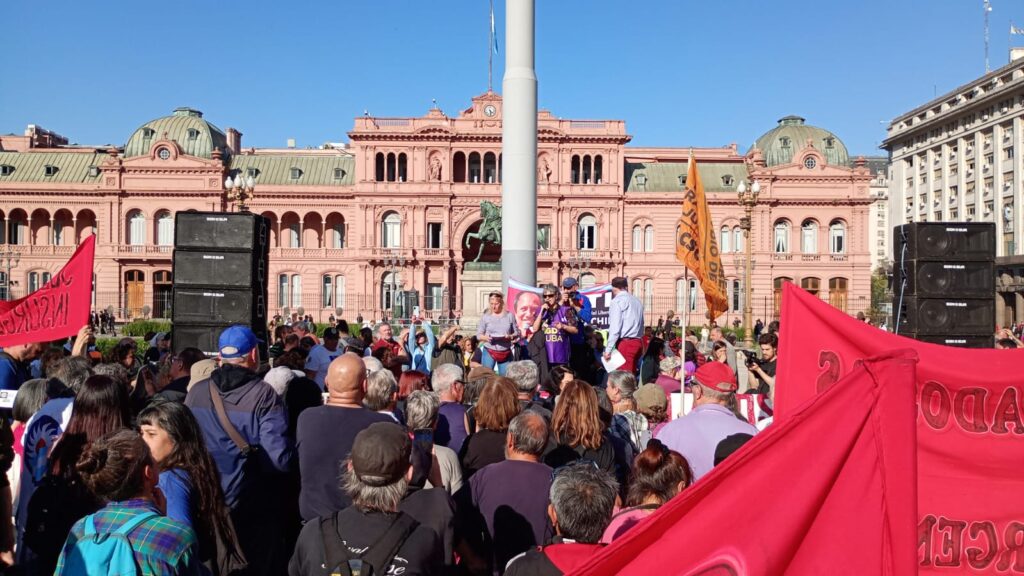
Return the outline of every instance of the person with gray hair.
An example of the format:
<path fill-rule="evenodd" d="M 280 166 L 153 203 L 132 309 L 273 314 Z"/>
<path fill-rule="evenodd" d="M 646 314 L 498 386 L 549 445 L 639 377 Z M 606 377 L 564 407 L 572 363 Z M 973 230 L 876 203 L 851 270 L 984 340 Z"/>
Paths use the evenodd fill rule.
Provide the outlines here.
<path fill-rule="evenodd" d="M 579 461 L 575 464 L 558 469 L 550 486 L 548 514 L 556 535 L 555 542 L 547 546 L 531 549 L 511 560 L 504 571 L 505 576 L 538 575 L 542 576 L 571 573 L 601 550 L 600 539 L 610 522 L 618 493 L 618 484 L 612 476 L 585 461 Z M 548 553 L 557 554 L 560 559 L 559 565 L 555 565 L 549 557 Z M 571 555 L 567 550 L 557 550 L 563 547 L 571 547 L 575 549 Z"/>
<path fill-rule="evenodd" d="M 433 439 L 438 419 L 438 411 L 440 403 L 435 393 L 424 390 L 418 390 L 411 393 L 406 400 L 406 425 L 415 438 L 428 435 Z M 432 467 L 426 483 L 426 488 L 442 487 L 451 495 L 457 493 L 463 485 L 463 480 L 461 467 L 457 453 L 450 449 L 432 442 Z"/>
<path fill-rule="evenodd" d="M 363 402 L 367 409 L 390 417 L 396 422 L 400 422 L 394 410 L 397 402 L 398 386 L 393 374 L 388 370 L 379 370 L 370 373 L 367 377 L 366 392 Z"/>
<path fill-rule="evenodd" d="M 413 516 L 399 509 L 412 477 L 411 455 L 412 446 L 406 430 L 392 423 L 378 422 L 369 425 L 357 434 L 352 444 L 350 456 L 343 466 L 343 488 L 353 503 L 340 511 L 327 513 L 306 523 L 299 536 L 288 569 L 289 576 L 307 576 L 353 572 L 354 558 L 358 558 L 364 574 L 441 574 L 443 569 L 443 546 L 439 535 L 430 527 L 416 521 Z M 389 551 L 373 546 L 376 542 L 389 539 L 394 527 L 402 536 Z M 349 554 L 329 554 L 325 548 L 325 540 L 340 549 Z M 332 363 L 328 378 L 337 370 L 336 364 L 344 355 Z M 340 568 L 341 563 L 347 563 L 347 569 Z"/>
<path fill-rule="evenodd" d="M 511 421 L 506 437 L 505 460 L 484 466 L 470 478 L 468 490 L 459 495 L 459 509 L 468 527 L 467 538 L 472 549 L 483 556 L 473 561 L 491 564 L 498 571 L 517 555 L 548 542 L 552 535 L 548 519 L 548 489 L 551 483 L 552 469 L 540 460 L 548 441 L 549 429 L 547 422 L 539 413 L 524 410 Z"/>
<path fill-rule="evenodd" d="M 540 312 L 537 316 L 532 327 L 534 334 L 543 331 L 548 367 L 550 369 L 556 366 L 568 364 L 570 359 L 570 336 L 578 334 L 579 330 L 576 320 L 576 315 L 570 306 L 564 304 L 557 287 L 552 284 L 545 284 L 542 288 L 543 303 Z"/>
<path fill-rule="evenodd" d="M 466 408 L 462 403 L 465 386 L 462 367 L 451 364 L 442 364 L 433 371 L 431 377 L 432 388 L 438 395 L 440 402 L 438 421 L 434 439 L 435 444 L 445 446 L 459 453 L 468 434 Z"/>
<path fill-rule="evenodd" d="M 648 430 L 649 425 L 645 417 L 636 411 L 636 402 L 634 397 L 637 387 L 636 377 L 630 372 L 616 370 L 608 374 L 606 391 L 613 408 L 613 417 L 609 432 L 612 436 L 620 439 L 626 444 L 627 452 L 626 456 L 627 462 L 632 462 L 635 455 L 641 451 L 641 440 L 644 431 Z"/>
<path fill-rule="evenodd" d="M 539 367 L 531 360 L 522 360 L 510 363 L 506 369 L 506 376 L 516 383 L 518 397 L 522 410 L 530 410 L 541 414 L 549 423 L 552 416 L 551 410 L 537 398 L 539 386 Z"/>

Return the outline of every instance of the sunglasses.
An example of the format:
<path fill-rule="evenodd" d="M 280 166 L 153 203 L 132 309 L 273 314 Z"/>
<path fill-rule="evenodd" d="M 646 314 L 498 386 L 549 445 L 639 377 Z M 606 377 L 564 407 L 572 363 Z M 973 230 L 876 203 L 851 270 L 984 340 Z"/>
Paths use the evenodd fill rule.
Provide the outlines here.
<path fill-rule="evenodd" d="M 542 296 L 546 299 L 547 298 L 557 298 L 558 295 L 556 294 L 545 294 Z"/>

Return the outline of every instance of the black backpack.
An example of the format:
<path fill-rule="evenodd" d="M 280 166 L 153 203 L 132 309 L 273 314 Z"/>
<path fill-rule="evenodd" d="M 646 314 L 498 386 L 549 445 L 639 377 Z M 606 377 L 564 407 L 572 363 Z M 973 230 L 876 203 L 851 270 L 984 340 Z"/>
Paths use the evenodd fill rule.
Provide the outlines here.
<path fill-rule="evenodd" d="M 402 546 L 419 524 L 414 518 L 402 512 L 398 512 L 391 524 L 381 537 L 368 548 L 364 553 L 353 558 L 347 547 L 339 538 L 338 513 L 333 514 L 328 518 L 320 518 L 320 529 L 324 547 L 326 564 L 329 568 L 329 574 L 347 576 L 382 576 L 388 574 L 388 568 Z"/>

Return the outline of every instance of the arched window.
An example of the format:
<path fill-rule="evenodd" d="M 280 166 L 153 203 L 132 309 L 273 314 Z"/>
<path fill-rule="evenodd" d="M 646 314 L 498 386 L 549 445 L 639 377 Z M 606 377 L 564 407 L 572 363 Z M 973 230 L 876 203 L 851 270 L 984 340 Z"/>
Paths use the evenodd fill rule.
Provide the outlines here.
<path fill-rule="evenodd" d="M 388 153 L 386 157 L 386 179 L 388 182 L 392 182 L 396 181 L 396 157 L 394 153 Z"/>
<path fill-rule="evenodd" d="M 481 155 L 477 152 L 471 152 L 468 157 L 469 177 L 469 181 L 472 183 L 477 183 L 481 182 Z"/>
<path fill-rule="evenodd" d="M 782 294 L 782 289 L 785 282 L 792 282 L 792 278 L 786 277 L 778 277 L 773 280 L 773 318 L 779 318 Z"/>
<path fill-rule="evenodd" d="M 397 212 L 388 212 L 384 217 L 382 222 L 381 239 L 381 246 L 387 248 L 397 248 L 401 246 L 401 219 Z"/>
<path fill-rule="evenodd" d="M 278 306 L 282 308 L 290 306 L 290 287 L 289 276 L 286 274 L 280 274 L 278 278 Z"/>
<path fill-rule="evenodd" d="M 333 306 L 333 298 L 334 294 L 333 289 L 333 277 L 329 274 L 323 274 L 321 282 L 321 308 L 329 308 Z"/>
<path fill-rule="evenodd" d="M 843 312 L 847 311 L 848 287 L 848 279 L 841 277 L 837 277 L 829 279 L 829 304 Z"/>
<path fill-rule="evenodd" d="M 680 311 L 685 310 L 686 307 L 687 283 L 685 278 L 677 278 L 675 284 L 675 310 Z"/>
<path fill-rule="evenodd" d="M 580 155 L 573 155 L 571 158 L 571 183 L 575 184 L 579 184 L 580 180 Z"/>
<path fill-rule="evenodd" d="M 378 152 L 375 156 L 375 181 L 379 182 L 383 182 L 385 179 L 385 157 L 383 153 Z"/>
<path fill-rule="evenodd" d="M 343 217 L 337 213 L 332 213 L 327 216 L 326 222 L 328 235 L 327 244 L 328 248 L 340 249 L 345 247 L 345 222 Z"/>
<path fill-rule="evenodd" d="M 345 277 L 341 275 L 336 275 L 334 281 L 334 289 L 335 295 L 334 306 L 344 308 L 346 299 L 345 300 L 346 292 L 346 281 Z"/>
<path fill-rule="evenodd" d="M 590 155 L 586 155 L 583 157 L 582 178 L 584 184 L 592 184 L 592 161 Z"/>
<path fill-rule="evenodd" d="M 742 298 L 743 292 L 740 280 L 736 279 L 731 282 L 732 294 L 732 310 L 735 312 L 740 312 L 742 308 Z"/>
<path fill-rule="evenodd" d="M 644 280 L 644 294 L 642 299 L 645 309 L 649 311 L 653 311 L 653 279 L 648 278 Z"/>
<path fill-rule="evenodd" d="M 70 229 L 71 223 L 68 217 L 70 215 L 67 211 L 61 210 L 54 216 L 53 243 L 55 245 L 64 245 L 67 239 L 65 231 Z"/>
<path fill-rule="evenodd" d="M 720 253 L 728 253 L 732 251 L 731 246 L 732 232 L 730 228 L 726 226 L 721 227 Z"/>
<path fill-rule="evenodd" d="M 814 296 L 818 296 L 820 289 L 820 279 L 813 277 L 805 277 L 801 279 L 801 288 L 805 290 Z"/>
<path fill-rule="evenodd" d="M 696 311 L 697 309 L 699 291 L 698 284 L 697 280 L 693 279 L 689 279 L 689 287 L 688 310 L 692 312 Z"/>
<path fill-rule="evenodd" d="M 297 308 L 303 306 L 302 291 L 302 277 L 298 274 L 293 274 L 291 277 L 291 305 Z"/>
<path fill-rule="evenodd" d="M 47 271 L 33 271 L 28 273 L 28 295 L 38 290 L 51 279 L 51 273 Z"/>
<path fill-rule="evenodd" d="M 597 184 L 601 184 L 603 180 L 603 160 L 601 155 L 594 156 L 594 178 L 593 182 Z"/>
<path fill-rule="evenodd" d="M 496 157 L 493 152 L 487 152 L 484 156 L 484 182 L 490 184 L 497 182 L 497 172 Z"/>
<path fill-rule="evenodd" d="M 157 240 L 156 244 L 159 246 L 170 246 L 174 244 L 174 219 L 172 214 L 167 211 L 163 211 L 157 214 Z"/>
<path fill-rule="evenodd" d="M 137 246 L 141 246 L 145 244 L 146 220 L 144 214 L 138 210 L 134 210 L 129 213 L 127 218 L 128 226 L 128 236 L 127 240 L 129 245 Z"/>
<path fill-rule="evenodd" d="M 404 153 L 400 153 L 398 156 L 398 164 L 397 168 L 398 174 L 398 182 L 406 182 L 408 175 L 408 166 L 407 155 Z"/>
<path fill-rule="evenodd" d="M 466 156 L 464 152 L 458 151 L 453 156 L 453 169 L 452 174 L 453 182 L 460 183 L 466 182 Z"/>
<path fill-rule="evenodd" d="M 579 218 L 578 227 L 578 249 L 591 250 L 596 249 L 596 234 L 597 222 L 595 217 L 589 214 L 585 214 Z"/>
<path fill-rule="evenodd" d="M 387 272 L 382 276 L 381 293 L 381 299 L 382 309 L 388 310 L 392 308 L 397 298 L 397 292 L 401 290 L 403 284 L 400 273 Z"/>
<path fill-rule="evenodd" d="M 644 251 L 649 253 L 654 251 L 654 229 L 653 225 L 647 225 L 644 229 Z"/>
<path fill-rule="evenodd" d="M 632 231 L 632 248 L 634 253 L 641 252 L 643 248 L 643 234 L 642 229 L 640 225 L 634 225 Z"/>
<path fill-rule="evenodd" d="M 581 274 L 579 280 L 580 287 L 584 289 L 594 286 L 597 282 L 594 274 L 586 272 Z"/>
<path fill-rule="evenodd" d="M 298 248 L 302 246 L 301 239 L 301 223 L 298 215 L 293 212 L 288 212 L 282 216 L 281 222 L 282 228 L 282 235 L 284 242 L 282 247 L 291 248 Z"/>
<path fill-rule="evenodd" d="M 801 228 L 801 252 L 804 254 L 815 254 L 818 252 L 817 245 L 818 223 L 812 219 L 808 219 L 803 222 Z"/>
<path fill-rule="evenodd" d="M 774 225 L 774 252 L 779 253 L 789 253 L 789 221 L 781 220 Z"/>
<path fill-rule="evenodd" d="M 22 245 L 27 244 L 27 232 L 28 228 L 27 224 L 28 220 L 27 215 L 23 210 L 18 209 L 11 212 L 8 222 L 8 233 L 7 237 L 10 244 L 17 245 Z"/>
<path fill-rule="evenodd" d="M 830 225 L 829 234 L 830 232 L 830 252 L 833 254 L 846 254 L 845 223 L 839 220 L 834 220 Z"/>
<path fill-rule="evenodd" d="M 745 248 L 744 244 L 743 231 L 739 226 L 733 227 L 733 240 L 734 238 L 733 247 L 734 251 L 739 252 L 743 252 Z"/>

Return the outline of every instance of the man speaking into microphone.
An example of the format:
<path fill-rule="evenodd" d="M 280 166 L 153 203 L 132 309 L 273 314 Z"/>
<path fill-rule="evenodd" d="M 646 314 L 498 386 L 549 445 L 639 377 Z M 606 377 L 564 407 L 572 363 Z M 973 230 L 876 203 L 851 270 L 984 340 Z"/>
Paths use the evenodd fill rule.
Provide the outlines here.
<path fill-rule="evenodd" d="M 575 318 L 577 331 L 569 337 L 571 347 L 570 354 L 570 366 L 578 377 L 588 382 L 594 382 L 593 376 L 594 370 L 594 355 L 592 349 L 587 345 L 586 340 L 585 328 L 590 325 L 592 318 L 592 306 L 589 298 L 579 293 L 577 280 L 572 277 L 565 277 L 562 282 L 563 304 Z"/>

